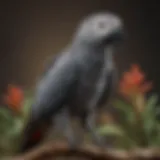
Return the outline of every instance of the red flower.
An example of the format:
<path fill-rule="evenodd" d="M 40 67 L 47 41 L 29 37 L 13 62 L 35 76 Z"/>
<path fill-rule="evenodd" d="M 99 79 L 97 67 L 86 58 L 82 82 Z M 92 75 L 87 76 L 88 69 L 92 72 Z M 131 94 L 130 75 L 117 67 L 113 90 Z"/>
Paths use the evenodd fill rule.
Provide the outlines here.
<path fill-rule="evenodd" d="M 145 81 L 145 77 L 144 73 L 143 73 L 138 65 L 132 65 L 130 70 L 129 71 L 124 73 L 120 82 L 119 89 L 120 93 L 124 96 L 130 96 L 134 94 L 139 94 L 139 93 L 143 94 L 147 92 L 152 88 L 152 84 L 148 82 Z"/>
<path fill-rule="evenodd" d="M 7 93 L 4 97 L 4 99 L 3 99 L 5 104 L 9 106 L 8 107 L 15 111 L 19 111 L 22 106 L 22 101 L 23 103 L 24 96 L 23 92 L 20 88 L 13 85 L 8 85 L 8 88 Z"/>

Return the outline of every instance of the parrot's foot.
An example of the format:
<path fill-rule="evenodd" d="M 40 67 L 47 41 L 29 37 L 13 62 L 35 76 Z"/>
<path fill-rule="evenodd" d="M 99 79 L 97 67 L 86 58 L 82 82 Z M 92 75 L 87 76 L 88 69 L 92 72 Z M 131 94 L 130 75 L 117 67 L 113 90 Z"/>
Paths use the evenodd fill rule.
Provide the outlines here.
<path fill-rule="evenodd" d="M 95 119 L 95 114 L 91 114 L 87 117 L 86 126 L 87 130 L 90 132 L 92 137 L 93 141 L 94 144 L 99 146 L 101 148 L 106 148 L 106 143 L 104 142 L 106 142 L 104 138 L 105 137 L 103 137 L 97 133 L 96 129 L 94 128 L 96 128 L 95 121 L 96 117 Z"/>
<path fill-rule="evenodd" d="M 104 138 L 104 137 L 101 136 L 96 133 L 96 130 L 93 134 L 92 132 L 93 142 L 94 144 L 99 146 L 101 148 L 106 148 L 107 146 L 106 142 Z"/>
<path fill-rule="evenodd" d="M 70 149 L 73 150 L 76 148 L 78 148 L 79 144 L 79 142 L 76 142 L 78 141 L 71 139 L 73 140 L 68 140 L 69 146 Z"/>
<path fill-rule="evenodd" d="M 73 128 L 68 128 L 68 130 L 66 132 L 66 137 L 68 141 L 70 149 L 73 150 L 79 146 L 81 142 L 79 137 L 77 137 L 73 131 Z"/>
<path fill-rule="evenodd" d="M 108 137 L 104 136 L 103 135 L 104 140 L 106 145 L 105 144 L 106 148 L 114 148 L 114 144 L 115 140 L 113 137 L 107 136 Z"/>
<path fill-rule="evenodd" d="M 114 146 L 114 142 L 113 138 L 109 137 L 107 137 L 96 134 L 93 140 L 93 143 L 97 145 L 101 148 L 113 148 Z"/>

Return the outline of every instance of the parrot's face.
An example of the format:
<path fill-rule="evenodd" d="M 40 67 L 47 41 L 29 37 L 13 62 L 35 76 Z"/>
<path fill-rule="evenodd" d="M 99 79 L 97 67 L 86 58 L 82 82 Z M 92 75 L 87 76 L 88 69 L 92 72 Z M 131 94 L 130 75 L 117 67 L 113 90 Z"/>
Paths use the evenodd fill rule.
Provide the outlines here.
<path fill-rule="evenodd" d="M 117 42 L 123 38 L 123 27 L 121 19 L 115 15 L 107 13 L 99 13 L 101 14 L 92 15 L 85 19 L 79 28 L 78 33 L 79 38 L 82 42 L 90 45 L 93 44 L 93 45 L 100 44 L 104 44 Z"/>

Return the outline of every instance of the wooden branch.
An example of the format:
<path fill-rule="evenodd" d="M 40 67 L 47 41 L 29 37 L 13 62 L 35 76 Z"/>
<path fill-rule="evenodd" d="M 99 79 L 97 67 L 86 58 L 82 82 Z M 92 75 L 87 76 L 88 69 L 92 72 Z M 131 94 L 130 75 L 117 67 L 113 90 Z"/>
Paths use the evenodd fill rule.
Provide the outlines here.
<path fill-rule="evenodd" d="M 86 145 L 86 144 L 74 149 L 75 150 L 71 150 L 67 142 L 53 141 L 54 142 L 47 143 L 41 146 L 35 148 L 31 151 L 29 152 L 14 158 L 9 159 L 12 160 L 43 160 L 44 157 L 44 159 L 45 160 L 46 157 L 53 157 L 55 158 L 59 156 L 64 157 L 72 156 L 76 157 L 81 158 L 96 160 L 121 160 L 126 159 L 124 160 L 135 159 L 152 159 L 156 158 L 160 159 L 160 149 L 138 149 L 129 151 L 119 150 L 109 149 L 105 150 L 95 146 L 90 145 Z"/>

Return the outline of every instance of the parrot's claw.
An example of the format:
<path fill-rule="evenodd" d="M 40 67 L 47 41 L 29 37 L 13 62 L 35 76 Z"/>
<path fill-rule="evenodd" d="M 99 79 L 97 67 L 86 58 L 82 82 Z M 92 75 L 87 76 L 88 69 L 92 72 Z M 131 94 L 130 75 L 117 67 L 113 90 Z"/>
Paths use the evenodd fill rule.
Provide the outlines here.
<path fill-rule="evenodd" d="M 75 150 L 73 149 L 77 148 L 79 143 L 76 142 L 78 141 L 76 141 L 72 139 L 73 140 L 69 140 L 68 143 L 69 143 L 69 147 L 71 150 Z"/>
<path fill-rule="evenodd" d="M 71 131 L 67 131 L 69 132 L 66 134 L 70 149 L 73 150 L 78 147 L 81 143 L 81 139 L 82 141 L 81 137 L 77 136 L 75 136 L 77 135 L 73 133 L 73 130 L 69 130 Z"/>
<path fill-rule="evenodd" d="M 90 114 L 87 119 L 86 124 L 87 129 L 91 134 L 93 141 L 95 144 L 102 148 L 105 148 L 106 146 L 106 144 L 104 138 L 96 132 L 95 127 L 96 129 L 95 124 L 95 114 Z"/>

